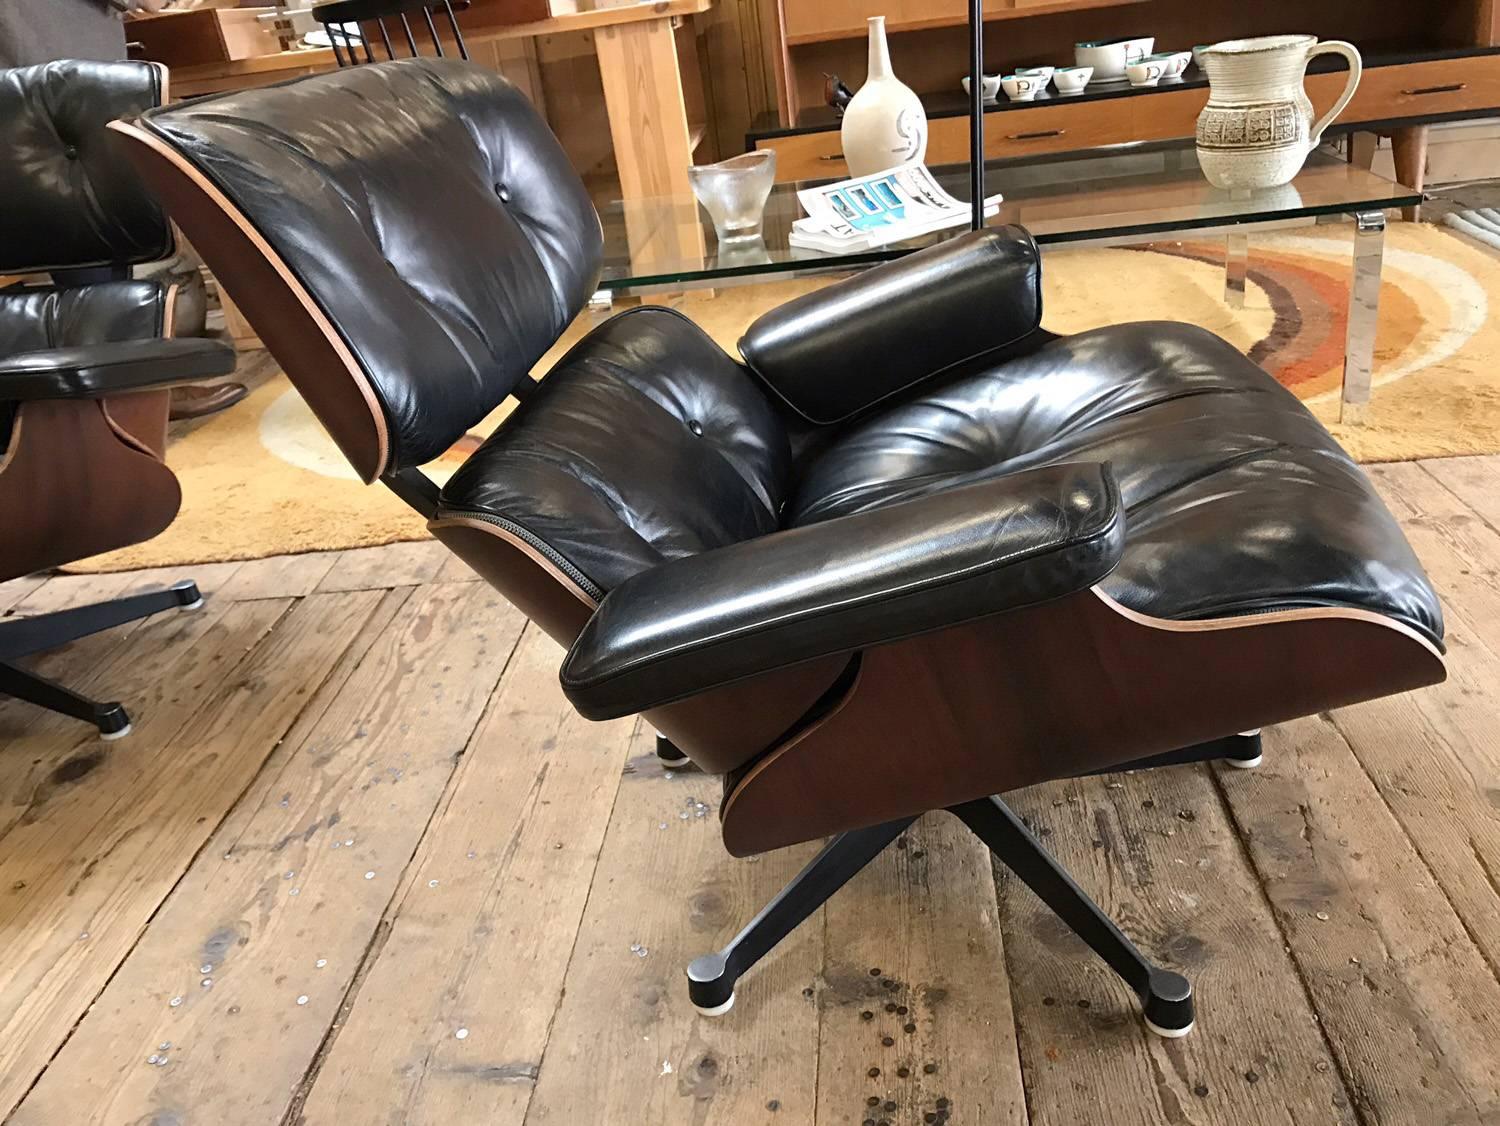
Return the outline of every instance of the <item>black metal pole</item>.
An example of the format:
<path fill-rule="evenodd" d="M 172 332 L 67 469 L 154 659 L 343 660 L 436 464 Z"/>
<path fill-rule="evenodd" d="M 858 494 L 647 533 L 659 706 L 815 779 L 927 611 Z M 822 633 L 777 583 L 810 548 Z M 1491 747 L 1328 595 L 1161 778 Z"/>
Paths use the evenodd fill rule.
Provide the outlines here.
<path fill-rule="evenodd" d="M 984 180 L 983 65 L 983 23 L 982 0 L 969 0 L 970 62 L 970 118 L 971 210 L 971 230 L 980 230 L 984 225 Z"/>

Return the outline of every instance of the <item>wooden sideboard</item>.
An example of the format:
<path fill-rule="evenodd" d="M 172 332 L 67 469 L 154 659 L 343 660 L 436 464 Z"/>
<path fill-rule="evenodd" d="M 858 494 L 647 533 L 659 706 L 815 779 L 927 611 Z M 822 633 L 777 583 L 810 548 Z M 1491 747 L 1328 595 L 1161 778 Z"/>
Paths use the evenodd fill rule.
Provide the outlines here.
<path fill-rule="evenodd" d="M 1334 130 L 1368 129 L 1394 136 L 1398 174 L 1419 188 L 1429 122 L 1500 114 L 1500 0 L 1255 0 L 985 0 L 986 71 L 994 73 L 1028 65 L 1070 65 L 1075 41 L 1154 34 L 1158 50 L 1175 50 L 1233 37 L 1294 31 L 1353 41 L 1367 57 L 1364 81 Z M 747 135 L 747 147 L 774 148 L 779 181 L 846 176 L 836 114 L 821 102 L 825 73 L 837 73 L 855 90 L 865 79 L 866 17 L 885 14 L 895 74 L 922 96 L 930 121 L 928 164 L 958 163 L 968 159 L 967 103 L 959 84 L 968 64 L 965 0 L 780 0 L 779 110 L 776 120 L 759 122 Z M 1077 97 L 1052 96 L 1030 103 L 998 102 L 986 112 L 986 154 L 994 159 L 1095 148 L 1104 145 L 1190 137 L 1207 95 L 1207 79 L 1192 67 L 1182 80 L 1143 90 L 1094 88 Z M 1318 108 L 1329 105 L 1343 86 L 1342 64 L 1320 58 L 1307 79 L 1308 94 Z"/>

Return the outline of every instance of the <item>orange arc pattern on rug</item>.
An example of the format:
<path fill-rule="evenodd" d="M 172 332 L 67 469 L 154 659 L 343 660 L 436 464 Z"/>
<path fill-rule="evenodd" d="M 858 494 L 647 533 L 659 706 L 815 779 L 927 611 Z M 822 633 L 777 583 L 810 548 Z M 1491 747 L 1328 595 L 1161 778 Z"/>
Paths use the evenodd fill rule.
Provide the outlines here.
<path fill-rule="evenodd" d="M 1337 390 L 1341 385 L 1348 321 L 1348 264 L 1296 254 L 1265 252 L 1255 254 L 1247 270 L 1247 282 L 1264 292 L 1276 317 L 1269 333 L 1251 348 L 1248 355 L 1301 398 Z M 1416 342 L 1423 315 L 1420 303 L 1398 284 L 1386 279 L 1381 291 L 1379 338 L 1382 349 L 1391 355 L 1403 352 Z M 1223 266 L 1223 247 L 1188 242 L 1179 246 L 1151 244 L 1143 250 L 1207 263 L 1217 269 Z"/>

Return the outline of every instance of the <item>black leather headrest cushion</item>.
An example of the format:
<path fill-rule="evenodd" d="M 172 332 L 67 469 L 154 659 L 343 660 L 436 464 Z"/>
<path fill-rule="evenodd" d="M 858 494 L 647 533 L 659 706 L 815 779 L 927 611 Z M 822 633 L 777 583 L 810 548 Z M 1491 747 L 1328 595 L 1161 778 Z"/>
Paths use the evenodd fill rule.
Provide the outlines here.
<path fill-rule="evenodd" d="M 1042 306 L 1038 247 L 1028 233 L 1020 227 L 1008 226 L 962 235 L 791 300 L 755 320 L 738 344 L 746 363 L 780 397 L 807 420 L 817 424 L 840 423 L 925 382 L 957 373 L 993 357 L 1039 328 Z"/>
<path fill-rule="evenodd" d="M 173 252 L 172 232 L 162 209 L 139 178 L 108 123 L 118 117 L 135 116 L 161 102 L 163 67 L 143 62 L 63 61 L 0 71 L 0 215 L 4 218 L 0 241 L 0 273 L 25 273 L 150 262 L 167 257 Z"/>

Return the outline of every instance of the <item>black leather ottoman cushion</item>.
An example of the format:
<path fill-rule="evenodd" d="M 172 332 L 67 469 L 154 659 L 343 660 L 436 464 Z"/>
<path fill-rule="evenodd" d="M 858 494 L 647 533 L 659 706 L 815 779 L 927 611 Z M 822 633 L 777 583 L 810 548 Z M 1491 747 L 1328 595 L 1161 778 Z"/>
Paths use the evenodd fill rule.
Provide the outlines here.
<path fill-rule="evenodd" d="M 797 526 L 1040 465 L 1091 460 L 1111 462 L 1128 515 L 1123 560 L 1101 586 L 1127 607 L 1165 619 L 1207 618 L 1311 606 L 1353 607 L 1388 614 L 1440 643 L 1443 627 L 1438 601 L 1398 526 L 1362 472 L 1294 396 L 1225 341 L 1195 326 L 1139 322 L 1053 340 L 1036 351 L 917 397 L 858 426 L 819 457 L 805 474 L 787 518 Z"/>

